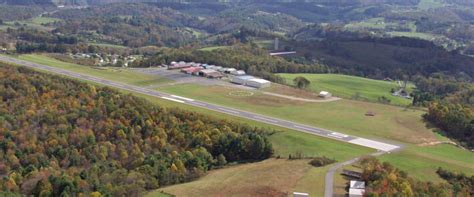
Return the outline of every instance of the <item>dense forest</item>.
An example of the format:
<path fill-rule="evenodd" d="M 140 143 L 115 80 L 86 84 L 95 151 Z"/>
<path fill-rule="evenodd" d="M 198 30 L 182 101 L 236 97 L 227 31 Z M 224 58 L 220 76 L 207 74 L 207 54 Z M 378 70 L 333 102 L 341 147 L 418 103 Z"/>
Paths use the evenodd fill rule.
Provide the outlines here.
<path fill-rule="evenodd" d="M 433 73 L 442 72 L 449 74 L 455 74 L 464 73 L 470 76 L 474 76 L 474 59 L 460 54 L 456 51 L 449 52 L 439 47 L 428 41 L 404 37 L 388 38 L 372 38 L 368 37 L 347 39 L 339 37 L 340 38 L 328 39 L 321 41 L 310 41 L 290 42 L 289 45 L 310 62 L 320 62 L 333 67 L 337 68 L 337 72 L 374 78 L 382 79 L 386 77 L 397 78 L 401 78 L 405 75 L 412 76 L 419 74 L 424 76 L 428 76 Z"/>
<path fill-rule="evenodd" d="M 35 17 L 48 10 L 50 10 L 46 7 L 34 6 L 8 6 L 2 5 L 4 6 L 0 6 L 0 20 L 6 21 L 15 20 L 22 20 L 29 19 Z"/>
<path fill-rule="evenodd" d="M 100 194 L 108 196 L 138 196 L 146 191 L 166 185 L 188 181 L 198 177 L 211 168 L 224 165 L 229 162 L 252 161 L 266 159 L 272 155 L 272 147 L 267 138 L 270 133 L 259 129 L 176 109 L 161 108 L 131 95 L 125 95 L 108 88 L 101 88 L 57 76 L 39 73 L 22 67 L 14 67 L 2 64 L 0 68 L 0 156 L 2 160 L 0 164 L 0 190 L 9 193 L 39 196 L 74 196 L 81 194 L 96 196 Z"/>
<path fill-rule="evenodd" d="M 446 135 L 457 141 L 461 144 L 471 149 L 474 148 L 474 86 L 471 81 L 471 76 L 467 75 L 457 75 L 451 76 L 440 73 L 435 73 L 428 77 L 415 77 L 413 81 L 415 82 L 417 89 L 413 94 L 414 97 L 413 104 L 417 106 L 424 106 L 428 108 L 428 113 L 423 117 L 435 126 L 439 128 L 441 133 Z"/>
<path fill-rule="evenodd" d="M 381 162 L 374 158 L 366 158 L 361 161 L 362 173 L 362 180 L 367 183 L 366 194 L 368 196 L 438 196 L 442 197 L 453 196 L 472 196 L 474 191 L 474 176 L 469 177 L 464 174 L 454 173 L 440 168 L 437 172 L 440 177 L 446 180 L 450 184 L 442 183 L 436 183 L 419 181 L 410 177 L 403 171 L 401 171 L 387 162 Z"/>

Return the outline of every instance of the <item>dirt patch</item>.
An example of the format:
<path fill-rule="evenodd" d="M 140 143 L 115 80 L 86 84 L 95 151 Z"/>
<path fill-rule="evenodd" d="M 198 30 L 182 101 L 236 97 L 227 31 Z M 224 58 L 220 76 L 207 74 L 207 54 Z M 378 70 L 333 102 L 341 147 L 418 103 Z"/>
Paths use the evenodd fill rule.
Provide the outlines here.
<path fill-rule="evenodd" d="M 271 187 L 265 186 L 263 187 L 257 188 L 253 188 L 255 189 L 249 191 L 249 196 L 262 196 L 277 197 L 281 197 L 288 196 L 288 193 L 280 191 L 279 189 Z"/>
<path fill-rule="evenodd" d="M 274 93 L 278 94 L 291 96 L 300 98 L 309 99 L 321 100 L 321 98 L 316 94 L 315 93 L 304 90 L 298 89 L 291 87 L 273 83 L 271 87 L 263 89 L 263 91 L 268 91 L 266 92 Z"/>
<path fill-rule="evenodd" d="M 233 92 L 229 92 L 228 95 L 231 96 L 241 97 L 252 96 L 254 95 L 254 93 L 249 91 L 231 91 Z"/>
<path fill-rule="evenodd" d="M 341 99 L 337 97 L 333 97 L 324 99 L 312 99 L 300 98 L 300 97 L 284 95 L 275 93 L 267 92 L 262 92 L 263 94 L 273 96 L 282 98 L 290 100 L 306 102 L 331 102 L 340 100 Z"/>
<path fill-rule="evenodd" d="M 290 100 L 278 97 L 270 96 L 262 94 L 258 94 L 251 97 L 240 98 L 240 99 L 244 99 L 244 101 L 252 105 L 268 106 L 275 107 L 280 107 L 284 105 L 300 105 L 306 102 L 301 101 L 298 101 Z"/>

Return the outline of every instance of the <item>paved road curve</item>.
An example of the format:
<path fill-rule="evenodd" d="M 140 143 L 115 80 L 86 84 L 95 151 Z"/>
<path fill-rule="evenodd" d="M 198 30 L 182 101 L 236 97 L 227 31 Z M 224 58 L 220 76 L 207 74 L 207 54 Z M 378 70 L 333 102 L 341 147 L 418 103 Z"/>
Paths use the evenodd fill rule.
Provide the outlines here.
<path fill-rule="evenodd" d="M 400 146 L 374 140 L 352 136 L 337 132 L 297 123 L 272 117 L 262 115 L 255 113 L 222 106 L 196 100 L 175 95 L 165 93 L 150 89 L 116 82 L 99 78 L 62 69 L 34 63 L 3 56 L 0 56 L 0 61 L 2 61 L 51 72 L 97 83 L 134 92 L 140 93 L 175 102 L 203 108 L 231 115 L 286 128 L 319 136 L 345 142 L 379 150 L 376 154 L 381 154 L 394 151 L 400 149 Z M 356 162 L 358 158 L 342 163 L 336 165 L 330 169 L 326 176 L 326 187 L 325 196 L 332 196 L 333 187 L 332 189 L 333 178 L 335 170 L 343 166 Z"/>

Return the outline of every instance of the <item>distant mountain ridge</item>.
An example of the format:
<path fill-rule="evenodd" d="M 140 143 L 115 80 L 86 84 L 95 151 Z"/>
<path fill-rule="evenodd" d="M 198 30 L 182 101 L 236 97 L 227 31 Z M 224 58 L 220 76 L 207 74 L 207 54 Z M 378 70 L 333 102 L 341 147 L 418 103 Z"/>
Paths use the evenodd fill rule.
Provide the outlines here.
<path fill-rule="evenodd" d="M 0 4 L 15 5 L 53 5 L 53 2 L 50 0 L 0 0 Z"/>
<path fill-rule="evenodd" d="M 0 4 L 17 5 L 82 5 L 100 5 L 112 3 L 129 3 L 150 2 L 173 3 L 198 3 L 201 1 L 191 0 L 0 0 Z M 300 3 L 304 3 L 329 4 L 349 5 L 362 4 L 387 3 L 393 4 L 409 5 L 414 5 L 418 4 L 419 0 L 307 0 Z M 236 3 L 297 3 L 301 1 L 297 0 L 209 0 L 205 2 Z M 463 1 L 461 0 L 449 0 L 452 1 Z"/>

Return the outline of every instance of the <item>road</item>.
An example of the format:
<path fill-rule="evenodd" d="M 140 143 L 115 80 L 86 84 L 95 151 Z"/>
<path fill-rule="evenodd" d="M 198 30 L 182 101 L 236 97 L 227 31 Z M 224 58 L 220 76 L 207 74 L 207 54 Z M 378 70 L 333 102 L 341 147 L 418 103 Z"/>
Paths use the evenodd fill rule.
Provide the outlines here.
<path fill-rule="evenodd" d="M 378 153 L 383 153 L 395 151 L 401 148 L 401 146 L 379 141 L 348 135 L 334 131 L 324 129 L 298 123 L 255 113 L 227 107 L 187 98 L 137 86 L 125 84 L 95 77 L 89 75 L 76 73 L 71 71 L 44 65 L 29 62 L 9 57 L 0 56 L 0 61 L 12 63 L 28 67 L 42 70 L 63 75 L 70 77 L 89 81 L 104 85 L 151 96 L 158 98 L 202 108 L 231 115 L 256 121 L 282 127 L 319 136 L 336 140 L 362 146 L 378 150 Z M 327 187 L 331 186 L 329 193 L 332 195 L 332 179 L 336 168 L 332 171 L 332 175 L 326 175 L 331 177 L 329 181 L 325 183 L 331 183 L 331 184 L 326 184 Z"/>
<path fill-rule="evenodd" d="M 334 164 L 328 171 L 325 176 L 325 197 L 332 197 L 333 195 L 333 191 L 334 187 L 333 182 L 334 184 L 334 175 L 336 171 L 344 166 L 353 164 L 357 162 L 361 159 L 361 157 L 357 157 L 347 161 Z M 387 152 L 380 151 L 370 154 L 370 156 L 379 156 L 386 153 Z M 330 183 L 332 184 L 327 184 Z"/>

